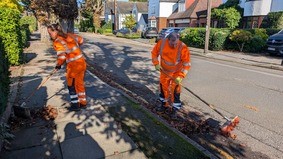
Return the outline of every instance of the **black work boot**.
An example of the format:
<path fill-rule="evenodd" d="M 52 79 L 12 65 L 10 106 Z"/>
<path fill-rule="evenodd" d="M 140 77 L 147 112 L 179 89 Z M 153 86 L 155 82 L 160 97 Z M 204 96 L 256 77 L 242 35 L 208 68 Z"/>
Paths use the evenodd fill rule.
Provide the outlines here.
<path fill-rule="evenodd" d="M 170 117 L 172 118 L 170 119 L 176 120 L 178 118 L 177 113 L 178 109 L 174 108 L 173 107 Z"/>
<path fill-rule="evenodd" d="M 78 108 L 82 109 L 86 109 L 87 107 L 87 105 L 83 104 L 80 103 L 80 107 Z"/>
<path fill-rule="evenodd" d="M 80 110 L 79 103 L 71 103 L 71 107 L 68 108 L 70 112 L 71 111 L 79 111 Z"/>
<path fill-rule="evenodd" d="M 157 105 L 156 111 L 160 113 L 164 113 L 166 111 L 167 107 L 165 107 L 166 102 L 161 102 L 161 103 L 158 107 Z"/>

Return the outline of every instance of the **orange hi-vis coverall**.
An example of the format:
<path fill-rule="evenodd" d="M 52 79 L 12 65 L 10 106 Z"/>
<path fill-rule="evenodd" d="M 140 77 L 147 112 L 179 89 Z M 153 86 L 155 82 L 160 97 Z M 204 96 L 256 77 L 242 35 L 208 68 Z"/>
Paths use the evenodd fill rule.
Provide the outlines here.
<path fill-rule="evenodd" d="M 153 49 L 151 53 L 152 53 L 152 62 L 154 66 L 160 63 L 162 70 L 160 74 L 160 92 L 159 99 L 163 104 L 163 106 L 168 107 L 169 103 L 173 103 L 172 106 L 176 109 L 180 109 L 182 105 L 180 99 L 181 87 L 174 82 L 168 75 L 174 78 L 174 79 L 178 77 L 184 78 L 188 72 L 188 69 L 189 71 L 191 65 L 190 60 L 190 53 L 188 48 L 183 42 L 179 41 L 178 40 L 177 47 L 173 48 L 169 46 L 169 39 L 163 39 L 158 41 L 158 42 Z M 160 62 L 159 59 L 159 55 L 160 57 Z M 170 99 L 169 101 L 169 97 L 171 97 Z M 162 72 L 164 71 L 165 73 Z"/>
<path fill-rule="evenodd" d="M 61 66 L 62 64 L 67 63 L 66 70 L 66 76 L 68 88 L 71 100 L 71 104 L 78 104 L 78 106 L 86 106 L 87 102 L 86 97 L 84 82 L 84 77 L 86 69 L 86 63 L 81 50 L 79 46 L 83 43 L 83 38 L 79 36 L 74 34 L 68 33 L 66 38 L 59 36 L 54 41 L 53 46 L 54 48 L 57 52 L 57 65 Z"/>

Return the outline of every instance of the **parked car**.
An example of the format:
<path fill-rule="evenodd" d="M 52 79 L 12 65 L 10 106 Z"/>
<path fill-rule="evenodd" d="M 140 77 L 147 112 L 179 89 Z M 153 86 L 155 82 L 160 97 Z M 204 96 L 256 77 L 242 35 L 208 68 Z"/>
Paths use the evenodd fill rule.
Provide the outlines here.
<path fill-rule="evenodd" d="M 283 55 L 283 28 L 282 30 L 275 34 L 270 36 L 267 40 L 267 44 L 268 48 L 267 49 L 268 53 L 272 55 L 276 55 L 278 54 Z"/>
<path fill-rule="evenodd" d="M 164 33 L 165 39 L 170 33 L 174 32 L 178 32 L 179 33 L 185 29 L 184 27 L 174 27 L 167 29 Z"/>
<path fill-rule="evenodd" d="M 160 32 L 158 37 L 156 41 L 157 41 L 162 38 L 166 38 L 168 35 L 174 31 L 180 33 L 186 28 L 184 27 L 169 27 L 167 28 L 163 28 Z"/>
<path fill-rule="evenodd" d="M 130 29 L 125 27 L 122 27 L 122 28 L 118 30 L 114 30 L 113 33 L 115 36 L 117 33 L 126 34 L 130 33 Z"/>
<path fill-rule="evenodd" d="M 158 36 L 158 32 L 156 27 L 145 27 L 141 33 L 141 37 L 144 38 L 156 38 Z"/>
<path fill-rule="evenodd" d="M 165 37 L 165 32 L 169 29 L 171 28 L 162 28 L 158 35 L 157 39 L 156 37 L 156 42 L 161 39 Z"/>

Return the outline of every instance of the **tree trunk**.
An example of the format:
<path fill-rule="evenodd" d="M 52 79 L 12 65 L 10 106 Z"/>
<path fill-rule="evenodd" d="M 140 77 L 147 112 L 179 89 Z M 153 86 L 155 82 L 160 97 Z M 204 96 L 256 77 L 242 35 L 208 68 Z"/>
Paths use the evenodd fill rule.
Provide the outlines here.
<path fill-rule="evenodd" d="M 60 19 L 59 21 L 61 26 L 62 26 L 63 31 L 66 33 L 74 33 L 74 20 L 72 19 L 73 20 L 67 19 Z"/>
<path fill-rule="evenodd" d="M 95 29 L 95 33 L 97 33 L 97 30 L 101 27 L 100 14 L 96 13 L 93 13 L 93 22 Z"/>

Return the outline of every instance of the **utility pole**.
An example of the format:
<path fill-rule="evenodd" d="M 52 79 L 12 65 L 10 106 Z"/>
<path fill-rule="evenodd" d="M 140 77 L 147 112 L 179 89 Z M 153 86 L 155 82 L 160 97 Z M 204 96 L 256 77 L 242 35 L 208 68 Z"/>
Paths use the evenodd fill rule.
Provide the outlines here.
<path fill-rule="evenodd" d="M 114 0 L 114 30 L 115 30 L 119 29 L 117 27 L 117 0 Z"/>
<path fill-rule="evenodd" d="M 211 16 L 211 12 L 212 0 L 208 0 L 207 3 L 208 1 L 207 6 L 207 16 L 206 29 L 205 44 L 204 53 L 208 53 L 209 41 L 210 30 Z"/>

